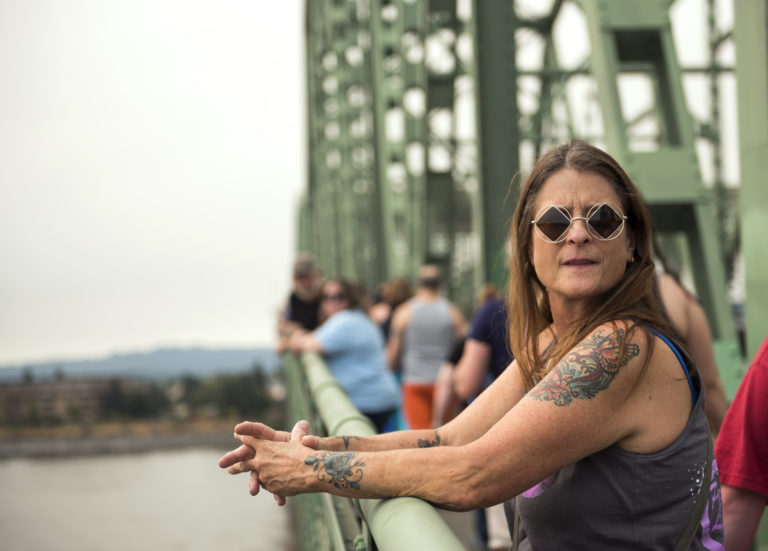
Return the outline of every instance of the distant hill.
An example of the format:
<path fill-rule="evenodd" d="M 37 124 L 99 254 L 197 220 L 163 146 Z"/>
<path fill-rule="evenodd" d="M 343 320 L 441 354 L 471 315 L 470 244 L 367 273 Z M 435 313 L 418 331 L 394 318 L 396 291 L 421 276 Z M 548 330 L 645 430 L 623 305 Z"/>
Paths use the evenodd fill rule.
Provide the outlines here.
<path fill-rule="evenodd" d="M 171 379 L 189 375 L 200 378 L 226 373 L 236 374 L 250 371 L 256 366 L 260 366 L 264 371 L 271 372 L 279 368 L 279 358 L 272 349 L 218 349 L 196 348 L 163 348 L 146 352 L 114 354 L 106 358 L 42 363 L 0 367 L 0 383 L 20 381 L 25 371 L 29 369 L 34 379 L 44 379 L 53 378 L 59 371 L 67 378 L 102 377 L 130 377 L 154 379 Z"/>

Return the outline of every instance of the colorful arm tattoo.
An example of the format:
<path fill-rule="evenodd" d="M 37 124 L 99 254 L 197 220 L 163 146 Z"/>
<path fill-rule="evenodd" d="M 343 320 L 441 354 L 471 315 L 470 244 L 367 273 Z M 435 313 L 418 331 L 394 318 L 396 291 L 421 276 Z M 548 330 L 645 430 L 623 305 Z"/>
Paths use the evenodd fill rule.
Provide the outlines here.
<path fill-rule="evenodd" d="M 359 483 L 363 476 L 363 468 L 366 464 L 361 460 L 354 460 L 355 455 L 354 452 L 330 452 L 324 451 L 318 456 L 312 456 L 305 459 L 304 464 L 313 466 L 313 471 L 317 471 L 317 479 L 320 481 L 326 481 L 338 488 L 346 488 L 350 487 L 360 491 Z"/>
<path fill-rule="evenodd" d="M 608 388 L 621 367 L 639 354 L 639 346 L 632 343 L 625 344 L 622 354 L 622 343 L 625 331 L 619 329 L 605 336 L 599 332 L 590 337 L 570 353 L 535 387 L 527 395 L 534 399 L 544 401 L 551 401 L 558 406 L 567 406 L 575 399 L 591 399 L 599 392 Z"/>
<path fill-rule="evenodd" d="M 435 440 L 431 441 L 420 439 L 418 439 L 417 443 L 419 448 L 435 447 L 440 445 L 441 439 L 438 432 L 435 430 Z"/>

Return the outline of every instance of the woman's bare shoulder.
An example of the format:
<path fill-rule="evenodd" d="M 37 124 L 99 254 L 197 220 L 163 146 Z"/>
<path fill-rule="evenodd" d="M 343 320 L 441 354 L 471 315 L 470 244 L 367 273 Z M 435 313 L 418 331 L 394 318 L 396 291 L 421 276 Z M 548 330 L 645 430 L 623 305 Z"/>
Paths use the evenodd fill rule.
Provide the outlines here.
<path fill-rule="evenodd" d="M 586 351 L 592 350 L 603 355 L 609 355 L 621 348 L 628 348 L 632 356 L 641 356 L 642 348 L 646 347 L 650 339 L 650 334 L 647 328 L 631 320 L 623 319 L 617 319 L 601 324 L 595 328 L 572 349 Z"/>

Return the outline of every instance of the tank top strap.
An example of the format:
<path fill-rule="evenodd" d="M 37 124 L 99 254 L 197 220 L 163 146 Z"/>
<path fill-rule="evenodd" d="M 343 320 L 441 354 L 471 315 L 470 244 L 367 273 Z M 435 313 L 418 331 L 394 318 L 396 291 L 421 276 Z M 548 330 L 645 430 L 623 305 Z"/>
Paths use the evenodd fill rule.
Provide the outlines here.
<path fill-rule="evenodd" d="M 650 327 L 650 331 L 664 342 L 674 353 L 681 365 L 687 379 L 692 396 L 692 402 L 694 406 L 697 401 L 697 395 L 689 370 L 681 352 L 668 337 L 662 334 L 652 327 Z"/>

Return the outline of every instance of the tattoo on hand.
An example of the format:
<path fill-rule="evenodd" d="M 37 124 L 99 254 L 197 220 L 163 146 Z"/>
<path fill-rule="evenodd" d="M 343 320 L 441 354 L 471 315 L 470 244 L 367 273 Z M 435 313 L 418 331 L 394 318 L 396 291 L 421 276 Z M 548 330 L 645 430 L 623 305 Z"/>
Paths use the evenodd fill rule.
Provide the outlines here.
<path fill-rule="evenodd" d="M 633 343 L 627 343 L 622 352 L 622 343 L 625 331 L 618 329 L 605 337 L 599 331 L 577 349 L 569 353 L 550 374 L 529 392 L 528 396 L 536 400 L 551 401 L 558 406 L 567 406 L 575 399 L 591 399 L 599 392 L 608 388 L 621 367 L 639 354 L 640 347 Z"/>
<path fill-rule="evenodd" d="M 435 432 L 435 440 L 431 441 L 420 439 L 418 439 L 417 443 L 419 448 L 426 448 L 439 446 L 441 441 L 439 434 L 436 430 Z"/>
<path fill-rule="evenodd" d="M 359 483 L 363 476 L 363 468 L 366 464 L 361 460 L 354 460 L 355 456 L 354 452 L 330 452 L 324 451 L 319 456 L 312 456 L 305 459 L 304 464 L 313 466 L 313 471 L 317 471 L 317 479 L 321 481 L 328 481 L 329 484 L 333 484 L 336 488 L 345 488 L 350 487 L 360 491 Z"/>
<path fill-rule="evenodd" d="M 339 436 L 336 438 L 341 438 L 344 443 L 344 447 L 347 451 L 349 448 L 350 439 L 361 440 L 360 437 L 354 436 Z"/>

